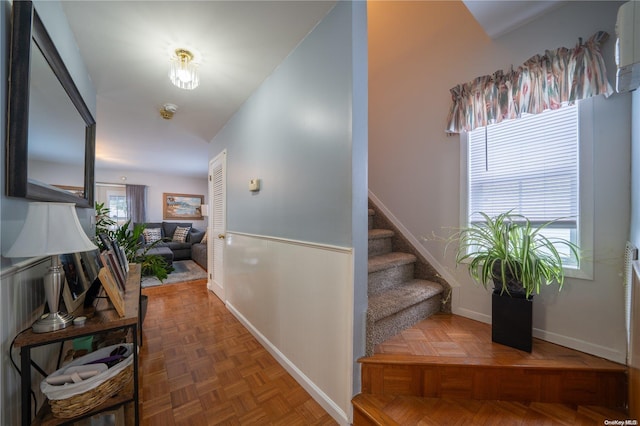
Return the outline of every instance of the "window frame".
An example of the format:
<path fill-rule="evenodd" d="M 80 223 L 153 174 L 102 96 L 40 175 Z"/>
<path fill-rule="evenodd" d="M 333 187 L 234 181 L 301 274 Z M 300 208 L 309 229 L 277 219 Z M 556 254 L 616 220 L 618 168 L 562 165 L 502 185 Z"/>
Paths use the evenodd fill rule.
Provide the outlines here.
<path fill-rule="evenodd" d="M 578 231 L 578 242 L 580 249 L 580 260 L 578 266 L 564 265 L 565 276 L 573 278 L 593 280 L 594 226 L 594 178 L 593 174 L 594 168 L 594 102 L 592 97 L 577 102 L 578 110 L 578 177 L 579 187 L 578 202 L 579 206 Z M 468 133 L 463 131 L 460 135 L 461 152 L 460 159 L 460 214 L 459 221 L 461 229 L 470 225 L 470 216 L 468 198 L 470 192 L 468 170 L 469 150 Z"/>

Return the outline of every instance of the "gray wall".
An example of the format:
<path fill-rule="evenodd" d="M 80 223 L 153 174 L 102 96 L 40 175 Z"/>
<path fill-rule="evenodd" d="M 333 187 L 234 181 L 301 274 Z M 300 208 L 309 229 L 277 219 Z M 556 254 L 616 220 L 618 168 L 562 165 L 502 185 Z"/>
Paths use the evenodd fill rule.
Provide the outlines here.
<path fill-rule="evenodd" d="M 351 25 L 347 14 L 335 14 L 331 23 L 323 22 L 289 56 L 249 99 L 212 141 L 210 151 L 212 157 L 227 147 L 227 229 L 233 231 L 328 244 L 347 247 L 351 246 L 351 161 L 352 153 L 351 126 Z M 248 189 L 249 178 L 261 179 L 260 193 L 251 193 Z"/>
<path fill-rule="evenodd" d="M 368 112 L 366 2 L 339 2 L 336 6 L 300 44 L 249 99 L 211 142 L 210 159 L 227 149 L 227 231 L 236 232 L 351 248 L 353 252 L 353 391 L 360 390 L 360 371 L 355 359 L 364 354 L 364 315 L 367 304 L 367 192 Z M 261 191 L 253 194 L 248 190 L 249 178 L 261 178 Z M 313 305 L 314 300 L 300 300 L 300 306 Z M 296 274 L 295 265 L 290 265 L 290 275 Z M 235 262 L 227 256 L 224 264 Z"/>

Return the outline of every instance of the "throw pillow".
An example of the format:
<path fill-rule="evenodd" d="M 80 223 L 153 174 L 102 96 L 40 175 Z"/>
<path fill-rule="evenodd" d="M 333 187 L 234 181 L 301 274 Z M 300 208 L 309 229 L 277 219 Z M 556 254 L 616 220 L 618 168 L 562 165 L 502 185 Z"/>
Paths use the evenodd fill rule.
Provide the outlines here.
<path fill-rule="evenodd" d="M 161 235 L 161 229 L 159 228 L 148 228 L 143 230 L 143 235 L 145 242 L 145 244 L 150 244 L 155 242 L 156 241 L 161 240 L 162 236 Z"/>
<path fill-rule="evenodd" d="M 190 227 L 185 227 L 177 226 L 175 232 L 174 232 L 172 240 L 176 242 L 185 242 L 190 230 Z"/>
<path fill-rule="evenodd" d="M 208 235 L 206 231 L 200 243 L 205 244 L 207 243 L 207 235 Z"/>

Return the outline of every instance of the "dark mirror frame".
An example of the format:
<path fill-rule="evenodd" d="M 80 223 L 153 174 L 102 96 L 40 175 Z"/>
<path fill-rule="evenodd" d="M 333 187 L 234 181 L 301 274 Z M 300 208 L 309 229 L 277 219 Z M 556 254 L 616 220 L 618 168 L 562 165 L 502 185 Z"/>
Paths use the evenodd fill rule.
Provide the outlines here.
<path fill-rule="evenodd" d="M 95 120 L 83 99 L 60 55 L 33 6 L 32 1 L 14 1 L 12 7 L 13 13 L 7 114 L 8 130 L 6 144 L 6 186 L 7 196 L 19 197 L 43 201 L 68 202 L 75 203 L 77 207 L 93 208 L 94 199 L 95 143 Z M 31 52 L 32 40 L 37 44 L 49 65 L 73 103 L 85 124 L 84 198 L 43 183 L 29 182 L 28 177 L 28 139 L 29 117 L 30 75 Z"/>

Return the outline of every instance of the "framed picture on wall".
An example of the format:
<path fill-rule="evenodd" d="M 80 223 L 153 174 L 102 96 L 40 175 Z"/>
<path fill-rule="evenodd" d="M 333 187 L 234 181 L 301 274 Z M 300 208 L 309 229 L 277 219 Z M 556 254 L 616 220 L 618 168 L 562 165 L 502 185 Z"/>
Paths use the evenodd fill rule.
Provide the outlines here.
<path fill-rule="evenodd" d="M 203 220 L 201 206 L 204 202 L 204 196 L 202 195 L 163 193 L 163 219 L 178 219 Z"/>

